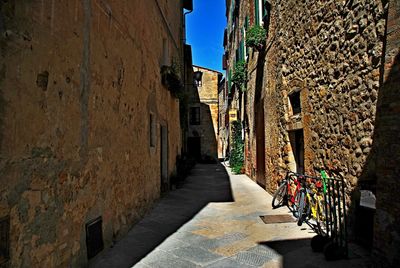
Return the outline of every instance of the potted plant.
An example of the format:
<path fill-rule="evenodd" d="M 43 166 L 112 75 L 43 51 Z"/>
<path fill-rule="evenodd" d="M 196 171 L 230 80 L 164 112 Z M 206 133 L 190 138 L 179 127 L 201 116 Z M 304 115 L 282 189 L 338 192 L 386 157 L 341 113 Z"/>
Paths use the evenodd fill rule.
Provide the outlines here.
<path fill-rule="evenodd" d="M 254 26 L 250 27 L 246 33 L 246 44 L 248 47 L 252 47 L 260 51 L 264 48 L 266 40 L 267 34 L 266 30 L 261 26 L 259 25 L 252 25 Z"/>
<path fill-rule="evenodd" d="M 177 64 L 173 62 L 172 62 L 171 66 L 162 65 L 161 70 L 161 76 L 162 84 L 166 86 L 176 98 L 178 95 L 182 90 L 183 89 L 183 85 L 180 76 L 179 68 Z"/>
<path fill-rule="evenodd" d="M 233 73 L 232 78 L 232 83 L 234 83 L 243 93 L 246 89 L 247 87 L 247 66 L 245 61 L 240 61 L 235 64 Z"/>

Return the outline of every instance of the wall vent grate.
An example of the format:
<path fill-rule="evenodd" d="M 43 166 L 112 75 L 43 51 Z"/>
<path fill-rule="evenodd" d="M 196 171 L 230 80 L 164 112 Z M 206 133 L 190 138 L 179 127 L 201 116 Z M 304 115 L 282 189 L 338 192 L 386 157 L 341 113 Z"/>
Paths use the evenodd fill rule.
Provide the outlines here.
<path fill-rule="evenodd" d="M 7 217 L 0 218 L 0 265 L 8 261 L 9 259 L 9 255 L 10 243 L 9 239 L 10 225 L 10 219 L 7 215 Z"/>
<path fill-rule="evenodd" d="M 99 217 L 91 221 L 86 224 L 86 237 L 87 255 L 88 259 L 92 258 L 95 256 L 104 249 L 104 246 L 102 230 L 102 219 L 103 218 Z"/>

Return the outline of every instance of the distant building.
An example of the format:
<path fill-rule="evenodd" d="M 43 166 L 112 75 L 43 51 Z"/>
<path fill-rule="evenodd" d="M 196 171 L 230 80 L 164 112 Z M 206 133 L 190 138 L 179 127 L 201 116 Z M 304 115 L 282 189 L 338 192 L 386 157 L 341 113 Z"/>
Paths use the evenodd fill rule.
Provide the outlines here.
<path fill-rule="evenodd" d="M 194 77 L 198 76 L 202 79 L 194 79 L 195 86 L 189 98 L 189 121 L 188 140 L 187 144 L 188 153 L 200 160 L 216 160 L 218 156 L 218 90 L 219 82 L 222 78 L 222 73 L 203 67 L 193 65 Z"/>

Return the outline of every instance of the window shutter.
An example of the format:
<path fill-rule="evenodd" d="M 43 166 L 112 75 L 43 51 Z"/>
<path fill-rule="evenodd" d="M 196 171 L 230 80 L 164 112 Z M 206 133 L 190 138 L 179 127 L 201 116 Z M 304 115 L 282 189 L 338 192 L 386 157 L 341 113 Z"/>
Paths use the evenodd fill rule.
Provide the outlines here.
<path fill-rule="evenodd" d="M 232 81 L 231 82 L 232 76 L 232 72 L 230 68 L 228 75 L 228 94 L 231 93 Z"/>
<path fill-rule="evenodd" d="M 254 0 L 254 8 L 255 12 L 254 16 L 255 20 L 253 21 L 255 21 L 255 25 L 260 25 L 259 16 L 259 0 Z"/>
<path fill-rule="evenodd" d="M 245 55 L 243 54 L 245 54 L 244 47 L 244 31 L 242 27 L 242 37 L 243 37 L 240 42 L 240 48 L 239 46 L 240 52 L 240 61 L 244 60 Z"/>

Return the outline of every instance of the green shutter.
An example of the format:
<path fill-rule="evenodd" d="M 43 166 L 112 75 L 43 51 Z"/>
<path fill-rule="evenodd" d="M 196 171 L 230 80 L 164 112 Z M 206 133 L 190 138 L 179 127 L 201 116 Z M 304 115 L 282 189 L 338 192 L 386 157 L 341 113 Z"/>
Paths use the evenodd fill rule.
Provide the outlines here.
<path fill-rule="evenodd" d="M 255 25 L 260 25 L 259 16 L 259 0 L 254 0 L 255 5 L 254 6 L 255 13 L 254 15 L 255 21 Z"/>
<path fill-rule="evenodd" d="M 231 81 L 232 77 L 232 72 L 230 68 L 228 75 L 228 93 L 232 92 L 231 91 L 232 83 Z"/>
<path fill-rule="evenodd" d="M 244 27 L 246 31 L 247 30 L 249 25 L 249 17 L 247 16 L 246 15 Z"/>
<path fill-rule="evenodd" d="M 241 57 L 240 61 L 241 60 L 245 60 L 245 55 L 243 54 L 245 54 L 244 39 L 242 39 L 240 43 Z"/>

